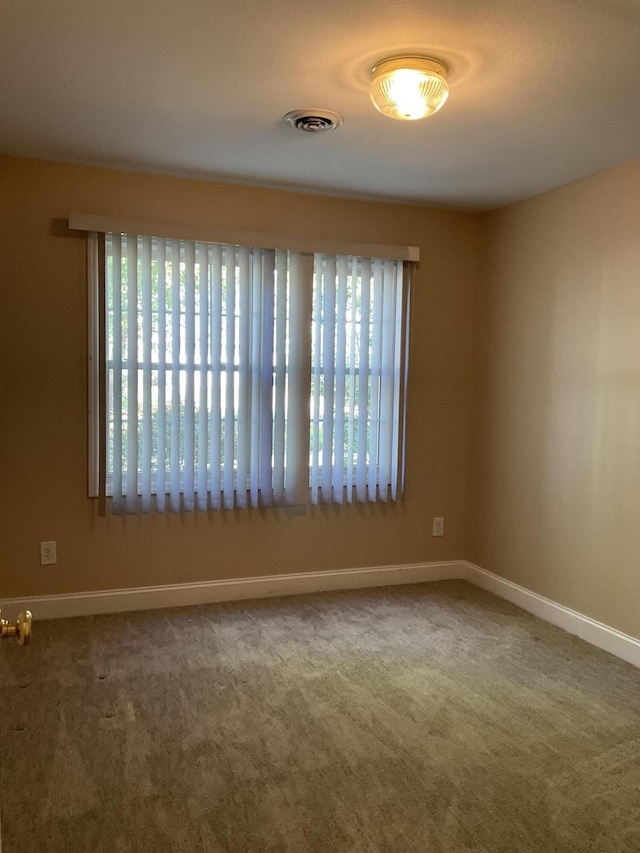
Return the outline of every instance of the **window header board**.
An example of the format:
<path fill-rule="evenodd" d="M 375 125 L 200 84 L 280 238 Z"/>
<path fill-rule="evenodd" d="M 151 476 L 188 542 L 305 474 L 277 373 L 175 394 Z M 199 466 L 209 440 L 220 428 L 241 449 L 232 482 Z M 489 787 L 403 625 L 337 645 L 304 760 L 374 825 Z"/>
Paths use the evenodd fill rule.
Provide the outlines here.
<path fill-rule="evenodd" d="M 196 241 L 270 249 L 281 249 L 308 254 L 329 254 L 394 259 L 417 263 L 420 259 L 419 247 L 351 242 L 294 237 L 286 235 L 219 229 L 196 225 L 169 223 L 150 220 L 140 220 L 79 213 L 72 213 L 69 217 L 69 228 L 86 232 L 136 234 L 171 239 Z"/>

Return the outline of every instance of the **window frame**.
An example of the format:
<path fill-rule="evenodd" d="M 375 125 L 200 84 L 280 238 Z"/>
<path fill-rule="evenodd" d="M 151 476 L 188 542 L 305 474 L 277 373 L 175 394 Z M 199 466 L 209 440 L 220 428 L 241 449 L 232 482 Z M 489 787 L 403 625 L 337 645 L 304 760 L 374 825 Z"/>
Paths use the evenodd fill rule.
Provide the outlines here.
<path fill-rule="evenodd" d="M 401 349 L 399 370 L 401 374 L 398 416 L 400 420 L 399 426 L 398 494 L 402 494 L 404 487 L 404 457 L 406 440 L 406 395 L 408 364 L 410 291 L 419 257 L 419 248 L 389 244 L 348 243 L 337 241 L 292 238 L 282 235 L 212 229 L 205 227 L 108 217 L 86 214 L 70 214 L 69 228 L 87 232 L 88 307 L 88 495 L 99 500 L 100 511 L 105 512 L 106 497 L 99 484 L 106 481 L 106 454 L 102 453 L 103 437 L 106 433 L 106 414 L 101 395 L 106 376 L 106 354 L 105 335 L 101 333 L 106 321 L 105 298 L 105 233 L 151 234 L 155 237 L 179 240 L 194 240 L 277 249 L 281 248 L 305 253 L 340 254 L 370 257 L 385 257 L 403 261 L 404 339 Z"/>

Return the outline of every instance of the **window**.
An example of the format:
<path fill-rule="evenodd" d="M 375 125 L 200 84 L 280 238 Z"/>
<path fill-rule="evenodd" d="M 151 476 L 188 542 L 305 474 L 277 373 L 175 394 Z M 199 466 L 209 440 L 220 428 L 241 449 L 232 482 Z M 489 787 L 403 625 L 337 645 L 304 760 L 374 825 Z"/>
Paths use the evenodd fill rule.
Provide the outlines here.
<path fill-rule="evenodd" d="M 311 498 L 314 503 L 323 502 L 359 501 L 396 498 L 398 485 L 398 453 L 400 441 L 400 403 L 403 332 L 402 287 L 403 265 L 396 260 L 338 255 L 319 255 L 315 256 L 313 283 L 311 433 Z"/>
<path fill-rule="evenodd" d="M 113 513 L 190 510 L 328 502 L 394 500 L 401 494 L 408 265 L 398 258 L 250 246 L 235 243 L 161 237 L 107 229 L 91 237 L 91 292 L 96 296 L 99 347 L 93 349 L 96 383 L 93 454 L 99 456 L 99 497 L 111 499 Z"/>

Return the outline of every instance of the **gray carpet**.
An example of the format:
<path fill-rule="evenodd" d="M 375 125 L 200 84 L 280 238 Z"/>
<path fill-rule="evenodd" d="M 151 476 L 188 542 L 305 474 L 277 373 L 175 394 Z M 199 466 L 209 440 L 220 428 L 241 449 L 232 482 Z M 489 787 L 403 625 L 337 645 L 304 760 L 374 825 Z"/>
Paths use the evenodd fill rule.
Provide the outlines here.
<path fill-rule="evenodd" d="M 310 851 L 474 853 L 637 853 L 640 849 L 640 671 L 461 581 L 36 623 L 33 646 L 22 650 L 6 640 L 0 648 L 2 751 L 1 788 L 3 853 L 82 851 L 105 853 L 208 851 L 303 853 Z"/>

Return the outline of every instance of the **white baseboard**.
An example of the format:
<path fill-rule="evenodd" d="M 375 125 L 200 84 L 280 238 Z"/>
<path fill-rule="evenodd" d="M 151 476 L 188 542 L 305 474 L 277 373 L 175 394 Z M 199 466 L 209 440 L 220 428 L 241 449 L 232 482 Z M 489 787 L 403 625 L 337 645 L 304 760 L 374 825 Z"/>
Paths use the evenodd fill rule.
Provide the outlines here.
<path fill-rule="evenodd" d="M 49 619 L 191 605 L 327 591 L 414 583 L 461 578 L 466 570 L 460 561 L 439 562 L 277 575 L 149 587 L 96 591 L 0 601 L 5 617 L 27 608 L 32 611 L 35 619 Z"/>
<path fill-rule="evenodd" d="M 528 612 L 583 639 L 588 642 L 640 668 L 640 640 L 616 630 L 606 625 L 479 567 L 467 561 L 461 561 L 465 572 L 463 577 L 471 583 L 486 590 L 499 597 L 509 601 Z"/>
<path fill-rule="evenodd" d="M 290 574 L 115 590 L 95 591 L 0 601 L 4 616 L 9 617 L 24 609 L 31 609 L 36 619 L 48 619 L 171 607 L 319 592 L 456 579 L 462 579 L 484 589 L 622 659 L 640 668 L 640 640 L 625 634 L 464 560 Z"/>

